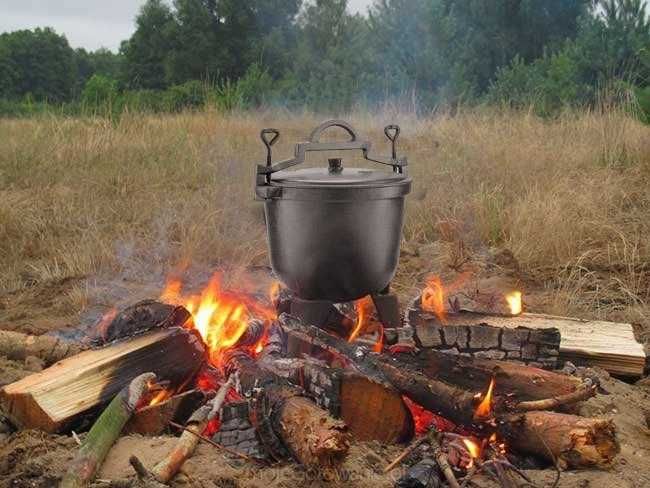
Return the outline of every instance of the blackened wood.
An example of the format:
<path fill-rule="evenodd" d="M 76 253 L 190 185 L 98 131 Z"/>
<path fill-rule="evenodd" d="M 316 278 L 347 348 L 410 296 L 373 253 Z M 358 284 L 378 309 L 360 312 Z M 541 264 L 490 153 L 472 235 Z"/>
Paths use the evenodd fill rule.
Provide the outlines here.
<path fill-rule="evenodd" d="M 122 310 L 108 323 L 99 325 L 99 330 L 95 331 L 97 341 L 104 344 L 120 339 L 126 338 L 157 328 L 182 327 L 192 315 L 184 307 L 163 303 L 153 300 L 144 300 Z"/>
<path fill-rule="evenodd" d="M 349 448 L 349 435 L 344 422 L 332 418 L 327 411 L 319 407 L 307 397 L 302 389 L 289 383 L 286 379 L 260 367 L 252 358 L 240 352 L 234 352 L 228 359 L 227 370 L 230 375 L 236 372 L 241 389 L 241 393 L 247 396 L 256 395 L 251 421 L 257 430 L 261 441 L 272 456 L 278 458 L 282 456 L 282 449 L 286 448 L 299 463 L 308 466 L 326 468 L 338 466 L 347 455 Z"/>
<path fill-rule="evenodd" d="M 412 363 L 405 363 L 394 357 L 369 353 L 342 341 L 314 327 L 304 325 L 290 317 L 282 316 L 281 321 L 289 337 L 296 341 L 311 345 L 315 349 L 326 351 L 334 356 L 342 356 L 363 374 L 379 375 L 414 401 L 428 410 L 439 414 L 460 425 L 472 425 L 476 401 L 472 393 L 459 387 L 426 376 Z M 607 464 L 618 451 L 618 444 L 612 422 L 550 412 L 529 412 L 513 415 L 507 413 L 508 402 L 497 395 L 494 402 L 497 422 L 503 419 L 501 432 L 507 442 L 513 441 L 524 452 L 544 456 L 542 449 L 551 453 L 546 456 L 564 456 L 568 465 L 572 467 Z M 541 447 L 546 444 L 551 446 L 551 450 Z M 569 460 L 571 453 L 578 453 Z"/>
<path fill-rule="evenodd" d="M 0 392 L 0 406 L 13 423 L 22 428 L 38 428 L 51 433 L 60 432 L 72 427 L 83 416 L 106 404 L 135 377 L 145 372 L 153 371 L 161 381 L 169 381 L 169 388 L 175 389 L 193 377 L 205 360 L 205 348 L 202 341 L 195 332 L 179 328 L 170 328 L 149 333 L 99 349 L 85 351 L 78 355 L 60 361 L 49 368 L 6 386 Z"/>
<path fill-rule="evenodd" d="M 432 350 L 423 350 L 416 355 L 400 354 L 396 356 L 400 362 L 410 363 L 413 367 L 422 371 L 426 376 L 439 379 L 474 392 L 483 392 L 491 379 L 495 378 L 498 392 L 507 393 L 513 401 L 539 400 L 572 393 L 582 387 L 583 383 L 580 378 L 525 365 L 515 362 L 471 358 L 455 356 Z"/>

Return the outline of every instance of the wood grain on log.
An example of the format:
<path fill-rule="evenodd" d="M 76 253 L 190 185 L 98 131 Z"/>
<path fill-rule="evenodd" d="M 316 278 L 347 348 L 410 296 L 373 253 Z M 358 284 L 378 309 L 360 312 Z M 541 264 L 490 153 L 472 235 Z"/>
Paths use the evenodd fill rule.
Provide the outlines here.
<path fill-rule="evenodd" d="M 47 369 L 4 387 L 0 392 L 0 405 L 11 421 L 21 428 L 39 428 L 51 433 L 60 432 L 73 426 L 82 416 L 107 403 L 136 376 L 148 371 L 154 372 L 160 380 L 170 381 L 170 388 L 176 388 L 194 375 L 205 360 L 205 349 L 202 341 L 194 332 L 178 328 L 171 328 L 150 333 L 100 349 L 87 351 L 59 362 Z"/>

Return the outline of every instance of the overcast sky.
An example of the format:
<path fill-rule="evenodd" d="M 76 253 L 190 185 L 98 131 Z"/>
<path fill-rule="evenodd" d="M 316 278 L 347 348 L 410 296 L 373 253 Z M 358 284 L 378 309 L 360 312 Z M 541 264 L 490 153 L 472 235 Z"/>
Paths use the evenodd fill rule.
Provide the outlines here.
<path fill-rule="evenodd" d="M 139 8 L 146 0 L 0 0 L 0 32 L 47 26 L 53 27 L 57 32 L 65 34 L 72 47 L 84 47 L 90 50 L 94 50 L 100 47 L 106 47 L 112 50 L 117 50 L 121 41 L 130 37 L 134 29 L 134 18 Z M 349 0 L 350 10 L 363 12 L 372 0 Z"/>

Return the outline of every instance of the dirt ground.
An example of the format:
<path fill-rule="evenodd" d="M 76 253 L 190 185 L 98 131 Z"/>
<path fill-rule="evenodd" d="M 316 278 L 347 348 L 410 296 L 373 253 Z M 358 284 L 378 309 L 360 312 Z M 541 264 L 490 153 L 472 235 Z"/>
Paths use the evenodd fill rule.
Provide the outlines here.
<path fill-rule="evenodd" d="M 391 487 L 404 471 L 405 466 L 387 475 L 382 475 L 382 470 L 401 450 L 404 446 L 385 446 L 374 443 L 355 443 L 340 472 L 334 476 L 308 472 L 292 464 L 262 468 L 240 460 L 234 460 L 210 445 L 201 444 L 197 452 L 185 465 L 182 472 L 173 482 L 172 486 L 207 487 L 295 487 L 310 486 Z M 557 486 L 564 488 L 610 487 L 637 488 L 650 486 L 650 380 L 646 378 L 633 385 L 613 378 L 603 371 L 597 371 L 606 394 L 601 394 L 585 403 L 581 408 L 584 415 L 612 418 L 617 426 L 621 452 L 609 470 L 587 470 L 562 473 Z M 76 449 L 76 442 L 72 437 L 51 435 L 38 431 L 27 430 L 13 433 L 5 431 L 0 433 L 0 487 L 52 487 L 57 485 Z M 57 330 L 79 330 L 79 320 L 87 325 L 92 319 L 92 313 L 83 318 L 65 315 L 65 309 L 57 306 L 57 299 L 71 286 L 68 280 L 40 289 L 2 297 L 0 312 L 0 328 L 16 330 L 37 334 Z M 146 466 L 159 460 L 174 441 L 172 436 L 152 437 L 128 436 L 120 439 L 112 449 L 98 476 L 102 480 L 120 479 L 134 475 L 127 459 L 133 454 L 138 455 Z M 17 362 L 0 357 L 0 385 L 15 381 L 39 369 L 38 361 Z M 152 289 L 124 282 L 121 293 L 104 297 L 103 302 L 121 303 L 127 297 L 134 301 L 145 296 L 152 296 Z M 511 263 L 503 255 L 484 260 L 490 263 L 473 270 L 477 274 L 498 267 L 500 273 L 508 279 L 522 281 L 525 277 L 517 276 Z M 403 257 L 401 273 L 405 275 L 421 268 L 421 260 L 434 259 L 422 251 L 411 255 L 407 252 Z M 527 472 L 538 487 L 552 487 L 555 481 L 555 469 Z M 535 287 L 528 283 L 527 304 L 529 308 L 543 308 L 545 301 L 544 289 L 533 291 Z M 494 486 L 488 478 L 478 477 L 474 480 L 481 486 Z M 405 287 L 399 291 L 403 300 L 412 291 Z M 421 280 L 419 276 L 414 276 L 413 281 Z"/>

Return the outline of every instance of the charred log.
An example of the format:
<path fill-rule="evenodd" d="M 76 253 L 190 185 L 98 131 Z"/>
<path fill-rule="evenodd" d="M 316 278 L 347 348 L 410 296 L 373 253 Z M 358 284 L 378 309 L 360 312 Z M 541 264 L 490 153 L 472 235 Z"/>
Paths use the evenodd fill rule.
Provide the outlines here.
<path fill-rule="evenodd" d="M 280 459 L 285 455 L 285 449 L 300 463 L 307 466 L 332 467 L 340 464 L 347 454 L 349 447 L 349 436 L 344 422 L 332 418 L 328 412 L 319 407 L 305 395 L 304 390 L 291 384 L 285 379 L 263 368 L 247 355 L 240 352 L 234 352 L 229 358 L 226 368 L 228 372 L 237 374 L 242 395 L 254 397 L 251 419 L 261 441 L 271 456 Z"/>

